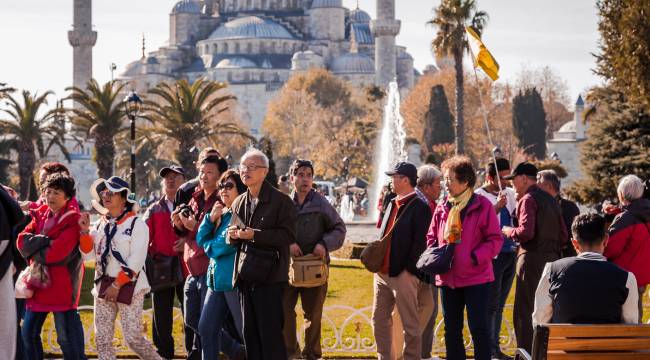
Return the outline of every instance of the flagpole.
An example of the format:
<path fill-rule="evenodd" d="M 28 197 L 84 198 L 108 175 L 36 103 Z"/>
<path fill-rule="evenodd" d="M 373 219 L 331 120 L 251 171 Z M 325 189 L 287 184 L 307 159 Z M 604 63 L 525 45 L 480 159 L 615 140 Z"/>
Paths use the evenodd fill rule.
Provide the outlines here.
<path fill-rule="evenodd" d="M 474 60 L 475 56 L 471 46 L 468 46 L 472 62 L 472 66 L 475 77 L 477 84 L 477 90 L 479 95 L 479 99 L 480 105 L 483 115 L 484 123 L 485 125 L 489 143 L 492 148 L 495 146 L 492 140 L 491 131 L 489 125 L 488 117 L 488 113 L 484 103 L 482 93 L 475 62 Z M 499 191 L 502 191 L 503 189 L 499 173 L 499 169 L 497 165 L 496 155 L 494 151 L 491 151 L 492 156 L 492 160 L 494 164 Z M 466 31 L 464 36 L 467 36 Z"/>

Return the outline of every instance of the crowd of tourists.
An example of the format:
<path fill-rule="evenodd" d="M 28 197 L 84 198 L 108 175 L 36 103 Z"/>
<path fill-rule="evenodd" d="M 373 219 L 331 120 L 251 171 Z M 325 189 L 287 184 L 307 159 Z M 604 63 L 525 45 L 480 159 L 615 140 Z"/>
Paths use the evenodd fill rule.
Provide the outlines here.
<path fill-rule="evenodd" d="M 43 359 L 41 331 L 50 312 L 64 359 L 85 359 L 85 334 L 78 311 L 85 261 L 94 261 L 93 308 L 95 343 L 99 359 L 116 359 L 115 324 L 118 318 L 125 343 L 141 359 L 172 359 L 178 347 L 172 332 L 175 303 L 181 304 L 184 330 L 182 342 L 188 359 L 218 359 L 221 353 L 231 359 L 321 359 L 321 321 L 328 290 L 330 254 L 344 245 L 346 225 L 330 202 L 314 188 L 314 165 L 305 159 L 292 162 L 283 192 L 265 180 L 270 160 L 256 148 L 246 152 L 234 169 L 214 147 L 202 150 L 196 162 L 198 177 L 186 180 L 186 170 L 174 164 L 160 169 L 161 198 L 142 210 L 126 180 L 116 176 L 95 180 L 90 189 L 93 216 L 79 208 L 74 178 L 62 163 L 45 163 L 39 171 L 40 197 L 36 202 L 17 202 L 14 190 L 0 186 L 0 317 L 8 321 L 0 329 L 0 359 Z M 650 276 L 650 201 L 644 181 L 633 175 L 624 176 L 617 185 L 618 204 L 605 203 L 599 213 L 581 213 L 575 203 L 562 197 L 560 178 L 551 170 L 539 171 L 532 163 L 522 162 L 512 169 L 507 159 L 495 158 L 486 165 L 484 184 L 477 184 L 477 171 L 468 157 L 454 155 L 439 166 L 399 163 L 387 174 L 391 180 L 380 204 L 379 239 L 365 247 L 360 259 L 366 268 L 374 273 L 372 323 L 378 359 L 431 359 L 439 302 L 442 309 L 446 358 L 466 359 L 463 329 L 466 312 L 476 360 L 509 359 L 500 347 L 504 305 L 515 282 L 513 320 L 518 347 L 531 351 L 534 325 L 546 323 L 636 323 L 642 320 L 643 298 Z M 143 306 L 149 292 L 153 309 L 152 344 L 143 335 Z M 304 315 L 304 339 L 297 339 L 296 307 L 299 299 Z"/>

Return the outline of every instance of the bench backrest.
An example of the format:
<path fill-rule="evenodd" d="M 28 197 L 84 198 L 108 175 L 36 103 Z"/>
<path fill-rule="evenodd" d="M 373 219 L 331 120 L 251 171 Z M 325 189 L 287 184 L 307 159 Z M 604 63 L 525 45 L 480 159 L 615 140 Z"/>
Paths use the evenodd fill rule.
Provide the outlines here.
<path fill-rule="evenodd" d="M 610 325 L 550 324 L 536 327 L 531 356 L 534 359 L 564 360 L 593 359 L 650 359 L 650 325 L 626 325 L 622 324 Z"/>

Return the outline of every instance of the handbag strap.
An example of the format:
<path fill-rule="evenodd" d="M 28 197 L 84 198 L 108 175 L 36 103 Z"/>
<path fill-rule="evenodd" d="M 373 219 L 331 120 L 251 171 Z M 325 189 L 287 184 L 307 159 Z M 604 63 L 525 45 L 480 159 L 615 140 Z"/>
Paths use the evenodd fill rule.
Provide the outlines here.
<path fill-rule="evenodd" d="M 384 235 L 380 241 L 382 242 L 387 241 L 387 239 L 391 236 L 394 229 L 398 222 L 402 217 L 408 208 L 415 200 L 416 195 L 415 197 L 414 195 L 404 206 L 404 207 L 403 211 L 399 214 L 393 223 L 391 227 Z M 388 215 L 390 216 L 390 212 Z"/>

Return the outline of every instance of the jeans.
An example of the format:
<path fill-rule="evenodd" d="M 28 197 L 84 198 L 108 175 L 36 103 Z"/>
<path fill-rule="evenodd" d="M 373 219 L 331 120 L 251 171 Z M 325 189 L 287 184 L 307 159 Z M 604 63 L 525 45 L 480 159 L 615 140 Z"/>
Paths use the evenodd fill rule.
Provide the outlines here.
<path fill-rule="evenodd" d="M 25 299 L 16 299 L 16 314 L 17 324 L 16 349 L 15 360 L 24 360 L 24 348 L 22 339 L 21 328 L 21 323 L 24 317 L 25 313 Z"/>
<path fill-rule="evenodd" d="M 199 332 L 199 322 L 202 311 L 204 301 L 207 291 L 206 274 L 195 277 L 191 275 L 187 277 L 184 288 L 184 312 L 186 329 L 191 330 L 194 336 L 192 348 L 188 350 L 187 358 L 197 360 L 201 359 L 201 344 Z"/>
<path fill-rule="evenodd" d="M 477 360 L 491 360 L 490 345 L 490 332 L 488 324 L 487 301 L 490 283 L 470 286 L 457 288 L 453 289 L 446 286 L 441 287 L 441 298 L 445 329 L 445 341 L 448 360 L 465 360 L 466 356 L 462 331 L 463 331 L 464 311 L 467 307 L 468 322 L 472 339 L 474 344 L 474 358 Z"/>
<path fill-rule="evenodd" d="M 86 359 L 84 352 L 84 338 L 83 327 L 77 310 L 69 310 L 62 312 L 54 312 L 54 322 L 57 334 L 57 341 L 66 360 Z M 24 348 L 24 359 L 29 360 L 43 359 L 43 351 L 41 339 L 41 331 L 48 312 L 34 312 L 26 310 L 24 318 L 23 325 L 21 330 Z"/>
<path fill-rule="evenodd" d="M 242 320 L 242 316 L 237 291 L 231 291 L 225 292 L 208 289 L 203 306 L 203 311 L 200 318 L 198 330 L 200 335 L 203 354 L 203 359 L 217 359 L 221 351 L 230 358 L 235 358 L 236 354 L 244 351 L 242 344 L 232 338 L 223 328 L 224 321 L 229 314 L 231 315 L 239 332 L 241 338 Z"/>
<path fill-rule="evenodd" d="M 514 280 L 516 263 L 516 252 L 501 252 L 496 259 L 492 259 L 495 281 L 490 284 L 489 293 L 489 322 L 491 333 L 491 349 L 493 355 L 500 351 L 499 343 L 502 320 L 503 310 Z"/>

